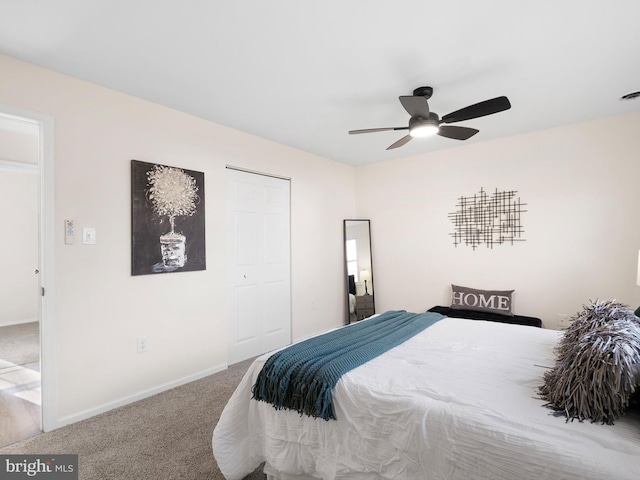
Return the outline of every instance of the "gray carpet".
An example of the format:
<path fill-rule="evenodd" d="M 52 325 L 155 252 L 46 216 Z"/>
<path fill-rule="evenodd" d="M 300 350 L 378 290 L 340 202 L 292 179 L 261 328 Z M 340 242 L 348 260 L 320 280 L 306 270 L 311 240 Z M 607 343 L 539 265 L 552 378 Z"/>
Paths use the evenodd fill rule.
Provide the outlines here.
<path fill-rule="evenodd" d="M 16 365 L 24 365 L 39 362 L 39 326 L 38 322 L 31 322 L 22 324 L 0 327 L 0 359 L 1 359 Z"/>
<path fill-rule="evenodd" d="M 213 430 L 225 405 L 252 361 L 248 360 L 231 366 L 228 370 L 57 430 L 32 437 L 26 440 L 0 449 L 0 454 L 79 454 L 79 479 L 84 480 L 163 480 L 167 479 L 224 480 L 212 454 L 211 440 Z M 246 478 L 246 480 L 266 479 L 260 468 Z"/>

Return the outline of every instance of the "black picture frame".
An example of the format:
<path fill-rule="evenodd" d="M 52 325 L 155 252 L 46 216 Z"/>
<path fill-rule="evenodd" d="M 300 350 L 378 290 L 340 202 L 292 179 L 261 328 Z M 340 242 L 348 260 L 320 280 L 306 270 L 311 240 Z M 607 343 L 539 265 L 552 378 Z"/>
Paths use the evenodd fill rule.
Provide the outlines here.
<path fill-rule="evenodd" d="M 131 160 L 131 272 L 132 276 L 206 270 L 205 225 L 205 194 L 204 173 L 170 166 L 136 160 Z M 170 175 L 172 180 L 179 180 L 177 190 L 171 182 L 165 182 L 164 189 L 178 192 L 178 199 L 189 197 L 182 203 L 188 206 L 188 213 L 182 214 L 186 210 L 173 215 L 173 229 L 170 215 L 158 213 L 158 200 L 162 193 L 151 187 L 158 186 L 158 178 L 166 178 L 165 173 Z M 188 195 L 183 194 L 186 189 Z"/>

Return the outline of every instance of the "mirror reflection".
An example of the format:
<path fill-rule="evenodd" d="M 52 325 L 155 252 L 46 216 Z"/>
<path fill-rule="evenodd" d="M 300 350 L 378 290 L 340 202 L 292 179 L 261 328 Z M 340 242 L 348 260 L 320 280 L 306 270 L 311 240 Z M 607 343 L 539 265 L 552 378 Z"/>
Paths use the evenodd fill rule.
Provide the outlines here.
<path fill-rule="evenodd" d="M 347 278 L 347 302 L 346 323 L 351 323 L 369 317 L 375 313 L 374 290 L 370 230 L 370 220 L 344 220 L 345 264 L 345 270 Z"/>

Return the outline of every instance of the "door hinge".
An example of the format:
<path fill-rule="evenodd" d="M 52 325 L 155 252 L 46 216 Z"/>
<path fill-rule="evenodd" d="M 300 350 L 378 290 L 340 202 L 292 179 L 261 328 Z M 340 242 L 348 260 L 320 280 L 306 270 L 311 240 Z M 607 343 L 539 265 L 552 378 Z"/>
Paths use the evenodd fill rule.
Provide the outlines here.
<path fill-rule="evenodd" d="M 45 288 L 43 287 L 41 287 L 41 295 L 44 296 L 45 296 Z"/>

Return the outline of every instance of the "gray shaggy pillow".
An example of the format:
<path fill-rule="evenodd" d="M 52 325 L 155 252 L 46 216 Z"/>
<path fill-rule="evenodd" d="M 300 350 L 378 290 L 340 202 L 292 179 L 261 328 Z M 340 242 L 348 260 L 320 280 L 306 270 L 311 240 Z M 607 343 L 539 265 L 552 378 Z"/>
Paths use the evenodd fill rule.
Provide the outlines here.
<path fill-rule="evenodd" d="M 611 424 L 624 413 L 636 389 L 640 384 L 640 319 L 626 306 L 614 301 L 593 301 L 572 318 L 572 322 L 559 342 L 556 348 L 557 357 L 555 367 L 544 373 L 544 384 L 538 391 L 547 402 L 546 406 L 566 416 L 567 420 L 574 419 Z"/>

